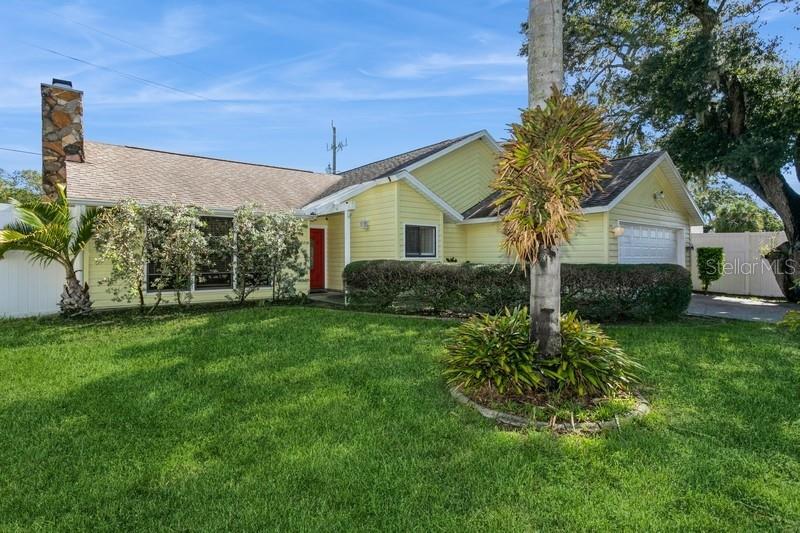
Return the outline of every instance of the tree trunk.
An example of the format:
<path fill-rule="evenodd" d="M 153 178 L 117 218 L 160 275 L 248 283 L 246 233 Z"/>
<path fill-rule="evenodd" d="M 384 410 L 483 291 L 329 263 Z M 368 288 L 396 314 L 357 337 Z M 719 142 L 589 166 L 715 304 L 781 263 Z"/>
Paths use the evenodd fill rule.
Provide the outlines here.
<path fill-rule="evenodd" d="M 92 309 L 92 303 L 90 299 L 88 284 L 81 284 L 72 266 L 66 268 L 66 279 L 59 304 L 62 316 L 73 317 L 90 313 Z"/>
<path fill-rule="evenodd" d="M 532 342 L 538 342 L 538 353 L 543 357 L 549 357 L 559 354 L 561 350 L 560 319 L 560 287 L 561 283 L 560 268 L 560 254 L 558 248 L 554 250 L 543 250 L 536 263 L 531 266 L 531 283 L 530 300 L 531 318 L 532 322 L 530 336 Z"/>
<path fill-rule="evenodd" d="M 560 91 L 563 86 L 563 23 L 562 0 L 530 0 L 528 28 L 529 28 L 528 79 L 529 107 L 539 107 L 543 105 L 554 88 Z M 531 268 L 531 291 L 530 296 L 531 324 L 530 337 L 539 343 L 538 352 L 543 358 L 559 354 L 561 350 L 560 321 L 560 289 L 561 285 L 560 260 L 560 251 L 558 246 L 543 250 Z"/>

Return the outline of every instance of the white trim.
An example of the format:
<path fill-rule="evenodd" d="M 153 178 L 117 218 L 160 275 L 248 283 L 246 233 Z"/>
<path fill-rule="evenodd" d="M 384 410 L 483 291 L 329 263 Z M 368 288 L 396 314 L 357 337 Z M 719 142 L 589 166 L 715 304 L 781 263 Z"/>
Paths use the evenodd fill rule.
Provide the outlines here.
<path fill-rule="evenodd" d="M 439 238 L 443 236 L 441 225 L 436 223 L 411 221 L 402 223 L 402 234 L 403 236 L 401 260 L 416 261 L 441 261 L 440 253 Z M 418 256 L 408 257 L 406 249 L 406 226 L 425 227 L 430 227 L 434 228 L 435 232 L 434 244 L 435 248 L 435 255 L 431 256 Z"/>
<path fill-rule="evenodd" d="M 328 256 L 328 225 L 313 224 L 309 224 L 309 245 L 311 245 L 310 230 L 313 229 L 321 229 L 325 232 L 323 234 L 324 266 L 324 285 L 323 290 L 328 290 L 328 263 L 329 265 Z M 309 271 L 309 291 L 311 291 L 311 279 L 310 268 Z"/>
<path fill-rule="evenodd" d="M 343 222 L 344 226 L 344 267 L 351 263 L 351 228 L 352 210 L 346 209 L 344 212 L 344 218 Z"/>
<path fill-rule="evenodd" d="M 438 207 L 452 219 L 459 223 L 465 218 L 457 211 L 427 187 L 417 178 L 406 169 L 397 174 L 397 181 L 406 180 L 411 187 L 424 196 Z"/>
<path fill-rule="evenodd" d="M 484 129 L 461 140 L 423 159 L 413 163 L 403 168 L 403 170 L 412 171 L 446 155 L 467 145 L 474 141 L 482 139 L 486 141 L 497 152 L 501 151 L 500 145 L 496 142 L 488 131 Z"/>
<path fill-rule="evenodd" d="M 459 225 L 474 224 L 490 223 L 499 222 L 502 218 L 499 216 L 493 216 L 491 217 L 485 217 L 470 219 L 465 219 L 458 223 Z"/>

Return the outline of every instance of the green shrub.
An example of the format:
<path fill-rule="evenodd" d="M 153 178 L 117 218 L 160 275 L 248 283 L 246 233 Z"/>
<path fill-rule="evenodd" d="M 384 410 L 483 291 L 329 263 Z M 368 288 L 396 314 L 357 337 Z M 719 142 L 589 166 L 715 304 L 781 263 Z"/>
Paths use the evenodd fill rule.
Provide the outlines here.
<path fill-rule="evenodd" d="M 722 277 L 724 265 L 724 249 L 716 247 L 697 248 L 697 261 L 698 275 L 703 287 L 703 291 L 707 292 L 709 285 Z"/>
<path fill-rule="evenodd" d="M 456 329 L 448 345 L 444 374 L 449 383 L 460 386 L 467 390 L 475 390 L 490 387 L 502 395 L 508 392 L 523 394 L 539 388 L 544 380 L 540 371 L 534 367 L 535 358 L 535 346 L 531 346 L 528 337 L 530 319 L 526 308 L 517 308 L 512 311 L 507 309 L 499 315 L 482 315 L 470 318 Z"/>
<path fill-rule="evenodd" d="M 626 355 L 616 341 L 607 336 L 598 325 L 578 319 L 575 311 L 561 316 L 562 351 L 560 356 L 542 361 L 541 365 L 542 373 L 551 380 L 558 390 L 568 395 L 581 397 L 605 395 L 618 391 L 627 390 L 631 384 L 639 381 L 635 373 L 643 367 Z"/>
<path fill-rule="evenodd" d="M 534 346 L 529 343 L 528 335 L 530 318 L 526 306 L 512 311 L 506 309 L 498 315 L 485 314 L 468 319 L 456 329 L 448 345 L 444 374 L 449 383 L 463 387 L 466 391 L 477 391 L 488 387 L 502 395 L 507 393 L 526 394 L 533 392 L 554 391 L 570 397 L 595 397 L 626 390 L 637 380 L 635 373 L 642 367 L 626 355 L 615 341 L 607 336 L 597 325 L 578 319 L 574 312 L 562 316 L 562 352 L 559 357 L 542 360 L 537 359 Z"/>
<path fill-rule="evenodd" d="M 504 309 L 525 306 L 529 304 L 529 281 L 520 267 L 512 265 L 445 264 L 421 262 L 382 260 L 354 262 L 345 267 L 344 277 L 350 303 L 355 306 L 390 312 L 469 315 L 480 313 L 498 313 Z M 687 309 L 691 296 L 691 279 L 687 270 L 677 265 L 636 265 L 564 264 L 562 268 L 562 308 L 566 311 L 576 310 L 582 318 L 605 322 L 624 320 L 675 319 Z"/>
<path fill-rule="evenodd" d="M 800 332 L 800 311 L 788 311 L 784 317 L 778 324 L 782 327 L 794 333 Z"/>

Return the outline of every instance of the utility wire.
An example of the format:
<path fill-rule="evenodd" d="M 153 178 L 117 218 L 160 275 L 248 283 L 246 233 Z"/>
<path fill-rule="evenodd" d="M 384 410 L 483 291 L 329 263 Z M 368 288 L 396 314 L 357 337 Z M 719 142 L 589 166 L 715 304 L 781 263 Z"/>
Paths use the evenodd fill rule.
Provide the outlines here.
<path fill-rule="evenodd" d="M 15 152 L 19 153 L 35 155 L 43 155 L 39 152 L 36 152 L 24 150 L 1 147 L 0 146 L 0 150 L 11 152 Z"/>
<path fill-rule="evenodd" d="M 48 12 L 60 19 L 87 29 L 134 48 L 148 53 L 181 66 L 209 76 L 212 74 L 192 66 L 168 56 L 147 48 L 135 43 L 119 37 L 106 31 L 94 27 L 76 20 L 65 17 L 53 10 L 47 9 Z"/>
<path fill-rule="evenodd" d="M 24 41 L 20 41 L 27 46 L 75 61 L 86 65 L 113 73 L 131 80 L 137 81 L 146 84 L 197 98 L 206 101 L 213 102 L 217 101 L 201 95 L 165 84 L 144 78 L 102 65 L 96 64 L 80 58 L 76 57 L 48 48 Z"/>

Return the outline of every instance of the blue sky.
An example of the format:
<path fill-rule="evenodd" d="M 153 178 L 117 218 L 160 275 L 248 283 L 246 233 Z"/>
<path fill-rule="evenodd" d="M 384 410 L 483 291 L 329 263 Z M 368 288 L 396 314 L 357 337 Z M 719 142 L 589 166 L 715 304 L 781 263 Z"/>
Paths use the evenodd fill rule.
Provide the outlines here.
<path fill-rule="evenodd" d="M 209 2 L 141 0 L 134 2 L 49 2 L 5 0 L 0 7 L 3 52 L 0 56 L 0 146 L 37 151 L 40 147 L 39 83 L 55 77 L 72 80 L 75 87 L 85 91 L 85 126 L 87 139 L 323 171 L 328 163 L 329 122 L 335 119 L 341 137 L 347 137 L 349 145 L 338 158 L 341 170 L 440 140 L 485 128 L 500 139 L 526 102 L 525 62 L 516 55 L 520 44 L 519 24 L 526 16 L 527 0 L 389 1 L 385 0 Z M 32 44 L 204 96 L 205 100 L 151 86 L 37 49 Z M 765 33 L 783 35 L 791 56 L 798 58 L 797 16 L 771 15 Z M 0 169 L 39 168 L 37 157 L 0 151 Z"/>

